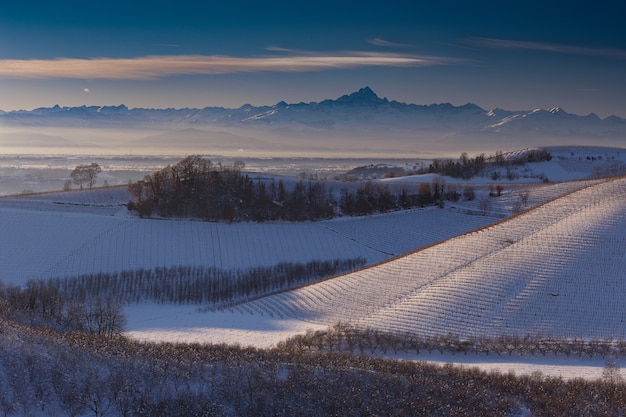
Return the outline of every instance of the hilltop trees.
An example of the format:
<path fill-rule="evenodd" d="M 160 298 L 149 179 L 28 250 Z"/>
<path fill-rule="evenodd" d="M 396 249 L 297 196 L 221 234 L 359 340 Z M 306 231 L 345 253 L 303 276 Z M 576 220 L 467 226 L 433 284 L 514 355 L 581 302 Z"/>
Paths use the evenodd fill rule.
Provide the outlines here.
<path fill-rule="evenodd" d="M 70 175 L 74 184 L 79 185 L 82 190 L 84 183 L 91 189 L 96 182 L 97 178 L 99 174 L 102 170 L 98 163 L 92 163 L 88 165 L 84 164 L 78 165 L 71 173 Z"/>
<path fill-rule="evenodd" d="M 328 218 L 334 215 L 331 195 L 321 183 L 313 181 L 298 181 L 289 192 L 282 181 L 258 177 L 252 178 L 240 171 L 246 165 L 241 161 L 237 161 L 233 166 L 215 165 L 198 155 L 187 157 L 175 165 L 167 167 L 135 183 L 129 185 L 129 191 L 136 200 L 129 203 L 129 208 L 136 209 L 141 216 L 151 216 L 195 218 L 214 221 L 224 220 L 229 221 L 265 221 L 278 219 L 296 221 Z"/>
<path fill-rule="evenodd" d="M 400 200 L 390 192 L 389 188 L 385 185 L 380 184 L 368 181 L 361 187 L 357 189 L 355 194 L 350 193 L 347 189 L 343 191 L 340 203 L 340 207 L 343 213 L 350 215 L 364 215 L 376 212 L 383 212 L 392 210 L 400 207 L 407 208 L 411 207 L 406 189 L 400 196 Z"/>
<path fill-rule="evenodd" d="M 446 184 L 442 178 L 434 178 L 431 183 L 421 183 L 412 192 L 408 186 L 392 191 L 387 184 L 369 181 L 356 188 L 345 188 L 336 194 L 323 182 L 311 180 L 302 180 L 285 185 L 281 179 L 277 181 L 270 177 L 250 176 L 241 171 L 246 164 L 239 160 L 232 166 L 216 165 L 198 155 L 193 155 L 129 185 L 129 191 L 135 199 L 128 203 L 128 209 L 136 210 L 141 217 L 157 216 L 162 217 L 196 218 L 211 221 L 270 221 L 274 220 L 305 221 L 326 219 L 341 215 L 364 215 L 431 205 L 443 206 L 445 200 L 458 201 L 462 196 L 467 200 L 474 199 L 473 189 L 469 188 L 462 193 L 457 184 Z"/>
<path fill-rule="evenodd" d="M 480 173 L 489 166 L 500 167 L 507 167 L 511 165 L 521 165 L 528 163 L 546 161 L 550 161 L 552 157 L 550 153 L 544 149 L 532 149 L 518 155 L 514 154 L 509 154 L 505 155 L 502 151 L 498 151 L 493 155 L 486 156 L 484 153 L 471 158 L 464 151 L 460 156 L 458 160 L 448 159 L 433 159 L 430 165 L 422 173 L 428 172 L 450 177 L 468 179 Z"/>

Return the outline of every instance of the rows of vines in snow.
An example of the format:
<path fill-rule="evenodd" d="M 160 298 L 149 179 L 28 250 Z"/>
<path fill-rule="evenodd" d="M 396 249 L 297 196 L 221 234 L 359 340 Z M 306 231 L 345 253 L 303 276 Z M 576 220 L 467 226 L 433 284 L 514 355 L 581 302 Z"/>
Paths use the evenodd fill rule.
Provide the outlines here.
<path fill-rule="evenodd" d="M 101 273 L 52 279 L 48 282 L 60 292 L 79 302 L 84 302 L 99 298 L 111 298 L 127 303 L 150 301 L 161 303 L 185 303 L 218 305 L 223 303 L 242 302 L 249 299 L 299 286 L 315 280 L 354 270 L 364 265 L 366 259 L 360 258 L 317 261 L 305 263 L 282 263 L 269 267 L 259 267 L 243 269 L 223 269 L 198 266 L 178 266 L 150 269 L 141 269 L 116 273 Z"/>
<path fill-rule="evenodd" d="M 299 317 L 323 323 L 342 320 L 372 327 L 431 334 L 450 331 L 460 334 L 482 332 L 503 333 L 528 331 L 528 325 L 533 323 L 533 332 L 554 331 L 564 319 L 566 326 L 560 331 L 606 332 L 624 318 L 625 304 L 619 299 L 620 289 L 615 290 L 616 281 L 610 277 L 596 277 L 597 270 L 616 275 L 623 265 L 625 242 L 620 232 L 626 225 L 623 208 L 626 180 L 622 179 L 601 184 L 554 201 L 513 219 L 382 264 L 315 285 L 249 304 L 248 309 L 291 317 Z M 568 313 L 566 287 L 560 281 L 563 270 L 574 280 L 569 300 L 579 300 L 571 306 L 586 312 L 584 316 Z M 568 317 L 577 317 L 589 325 L 572 324 Z M 593 297 L 596 305 L 583 304 L 585 298 Z M 609 270 L 604 265 L 613 262 L 617 267 Z"/>

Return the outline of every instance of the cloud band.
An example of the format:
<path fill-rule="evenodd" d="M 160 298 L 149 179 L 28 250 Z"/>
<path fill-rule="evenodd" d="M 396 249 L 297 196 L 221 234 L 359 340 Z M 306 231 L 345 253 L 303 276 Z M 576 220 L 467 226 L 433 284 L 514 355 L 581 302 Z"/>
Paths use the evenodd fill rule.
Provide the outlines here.
<path fill-rule="evenodd" d="M 148 80 L 177 75 L 238 73 L 271 71 L 278 72 L 302 72 L 375 66 L 396 67 L 408 67 L 438 65 L 447 63 L 446 59 L 435 57 L 425 57 L 413 55 L 407 55 L 372 53 L 347 53 L 340 55 L 312 55 L 244 58 L 225 56 L 180 55 L 150 56 L 130 58 L 102 58 L 84 59 L 62 58 L 47 60 L 0 60 L 0 77 L 11 78 L 46 79 L 52 78 Z"/>
<path fill-rule="evenodd" d="M 626 59 L 626 51 L 620 49 L 610 48 L 595 48 L 542 42 L 522 41 L 487 38 L 475 38 L 470 40 L 471 44 L 494 49 L 521 49 L 577 55 L 592 56 L 617 59 Z"/>

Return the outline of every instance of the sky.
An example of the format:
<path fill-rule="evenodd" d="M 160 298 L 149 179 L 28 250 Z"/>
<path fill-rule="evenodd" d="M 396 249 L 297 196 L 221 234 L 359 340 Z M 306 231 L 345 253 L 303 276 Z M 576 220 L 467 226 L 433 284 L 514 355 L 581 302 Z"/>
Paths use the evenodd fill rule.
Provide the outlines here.
<path fill-rule="evenodd" d="M 53 106 L 110 105 L 153 108 L 221 106 L 234 109 L 244 104 L 271 105 L 283 100 L 289 103 L 318 101 L 347 94 L 369 85 L 380 97 L 415 104 L 449 103 L 460 105 L 470 102 L 487 109 L 500 108 L 511 110 L 560 107 L 571 113 L 626 116 L 626 5 L 618 1 L 573 2 L 555 1 L 497 2 L 390 0 L 383 2 L 320 0 L 313 2 L 239 0 L 235 2 L 133 0 L 79 1 L 69 0 L 4 3 L 0 12 L 0 109 L 5 111 Z"/>

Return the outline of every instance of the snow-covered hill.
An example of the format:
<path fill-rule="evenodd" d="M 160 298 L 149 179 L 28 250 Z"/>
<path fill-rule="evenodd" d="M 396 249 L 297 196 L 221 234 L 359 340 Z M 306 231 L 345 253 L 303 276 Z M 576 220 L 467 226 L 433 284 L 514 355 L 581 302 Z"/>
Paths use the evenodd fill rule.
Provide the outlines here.
<path fill-rule="evenodd" d="M 385 260 L 483 226 L 489 223 L 598 181 L 593 174 L 599 167 L 621 162 L 626 153 L 615 149 L 589 148 L 553 148 L 553 161 L 531 164 L 519 170 L 538 169 L 528 178 L 498 181 L 503 185 L 502 195 L 496 199 L 487 197 L 494 181 L 481 177 L 467 181 L 444 177 L 439 180 L 462 187 L 472 185 L 477 197 L 471 201 L 448 202 L 445 209 L 429 208 L 362 217 L 349 217 L 314 223 L 239 223 L 234 225 L 183 221 L 137 219 L 128 215 L 124 204 L 131 198 L 124 187 L 0 198 L 0 222 L 2 233 L 0 257 L 0 279 L 12 283 L 22 283 L 29 278 L 46 278 L 173 266 L 179 265 L 230 268 L 273 265 L 282 262 L 308 262 L 314 260 L 364 257 L 369 264 Z M 403 188 L 416 193 L 420 183 L 433 181 L 433 174 L 381 180 L 398 192 Z M 588 181 L 541 182 L 540 177 L 546 175 L 560 180 L 588 178 Z M 342 184 L 332 184 L 336 190 L 341 190 Z M 357 187 L 354 183 L 342 187 Z"/>
<path fill-rule="evenodd" d="M 387 331 L 427 334 L 456 334 L 462 336 L 535 335 L 591 338 L 626 337 L 626 284 L 623 279 L 626 266 L 626 178 L 608 180 L 589 186 L 490 227 L 458 237 L 403 257 L 330 280 L 242 305 L 243 311 L 330 325 L 340 322 Z"/>

